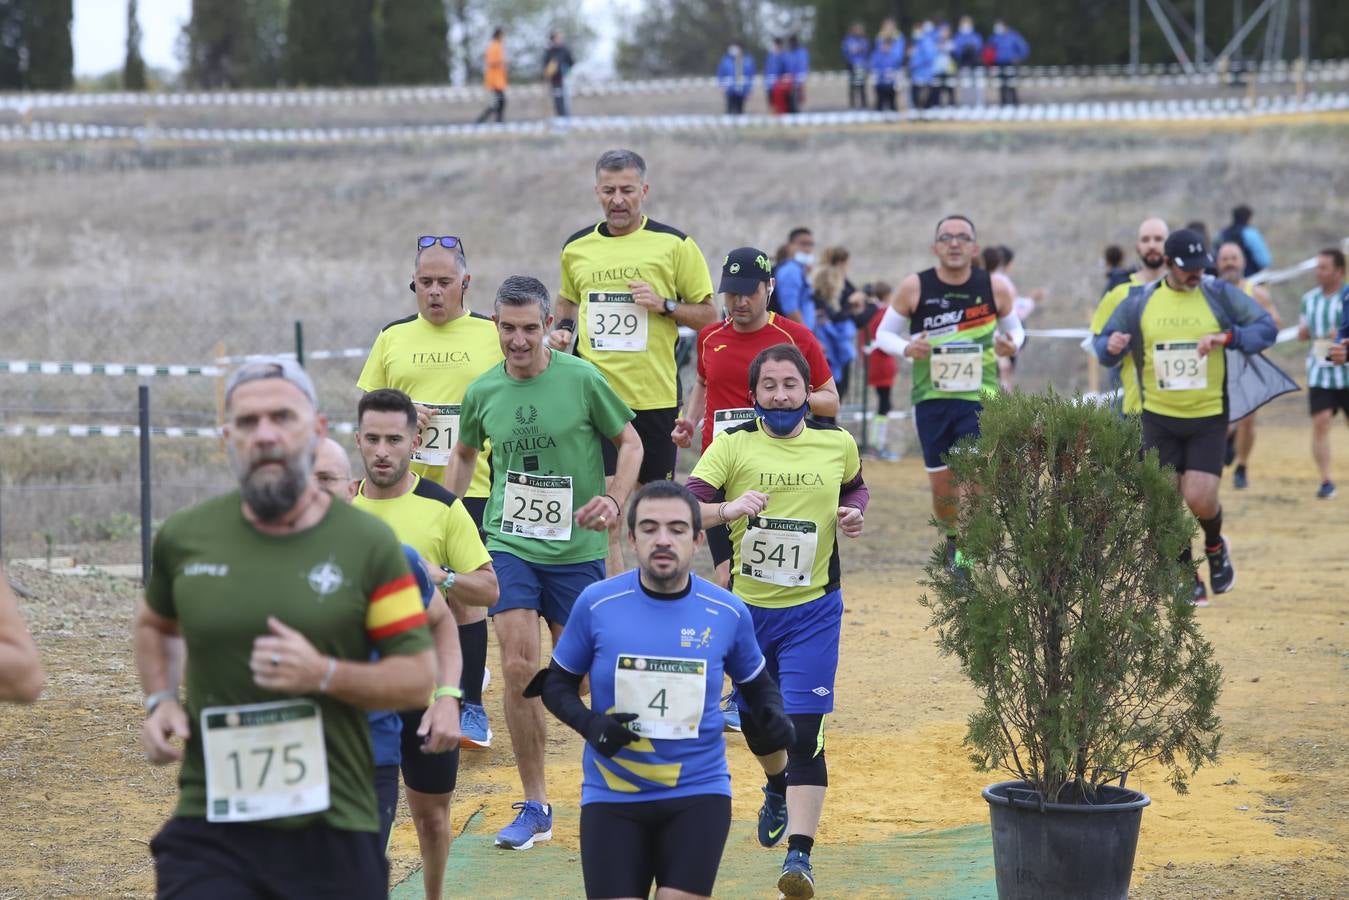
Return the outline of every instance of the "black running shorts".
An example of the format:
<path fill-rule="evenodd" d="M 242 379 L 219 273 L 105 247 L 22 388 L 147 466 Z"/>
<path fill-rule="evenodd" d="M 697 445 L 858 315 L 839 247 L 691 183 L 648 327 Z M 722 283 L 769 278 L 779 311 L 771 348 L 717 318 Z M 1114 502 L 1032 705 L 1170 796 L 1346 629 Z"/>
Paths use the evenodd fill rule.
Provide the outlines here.
<path fill-rule="evenodd" d="M 1142 435 L 1142 451 L 1157 448 L 1161 464 L 1173 467 L 1178 472 L 1199 471 L 1222 477 L 1227 441 L 1228 418 L 1225 414 L 1191 419 L 1159 415 L 1145 410 L 1141 415 Z"/>
<path fill-rule="evenodd" d="M 698 795 L 673 799 L 619 803 L 588 803 L 581 808 L 580 831 L 583 872 L 587 898 L 647 897 L 651 892 L 652 883 L 697 895 L 711 896 L 731 821 L 731 798 L 721 795 Z"/>

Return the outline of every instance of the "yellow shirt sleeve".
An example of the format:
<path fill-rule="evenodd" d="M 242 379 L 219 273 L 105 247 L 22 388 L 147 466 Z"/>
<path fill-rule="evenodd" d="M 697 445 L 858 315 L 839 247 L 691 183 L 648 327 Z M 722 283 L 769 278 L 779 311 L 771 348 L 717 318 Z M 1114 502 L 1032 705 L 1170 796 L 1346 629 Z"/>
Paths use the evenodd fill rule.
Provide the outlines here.
<path fill-rule="evenodd" d="M 845 430 L 842 434 L 845 443 L 844 452 L 844 470 L 843 483 L 846 484 L 856 478 L 860 472 L 861 468 L 859 451 L 856 443 L 849 432 Z"/>
<path fill-rule="evenodd" d="M 706 260 L 694 240 L 686 237 L 680 244 L 675 260 L 675 285 L 678 299 L 686 303 L 700 303 L 708 299 L 713 293 L 712 281 Z"/>
<path fill-rule="evenodd" d="M 388 374 L 385 362 L 385 331 L 381 331 L 375 341 L 365 362 L 357 382 L 358 388 L 367 392 L 380 389 L 388 386 Z"/>
<path fill-rule="evenodd" d="M 1104 295 L 1098 305 L 1092 319 L 1090 327 L 1093 334 L 1100 334 L 1103 329 L 1116 309 L 1127 295 L 1129 290 L 1136 285 L 1131 281 L 1117 285 Z"/>
<path fill-rule="evenodd" d="M 725 433 L 713 442 L 699 459 L 690 476 L 695 477 L 717 489 L 723 489 L 729 479 L 733 464 L 732 453 L 728 448 L 737 442 L 738 434 Z"/>
<path fill-rule="evenodd" d="M 444 520 L 443 539 L 445 543 L 443 551 L 447 566 L 456 572 L 472 572 L 491 562 L 491 557 L 480 540 L 477 528 L 463 503 L 459 501 L 448 507 Z"/>
<path fill-rule="evenodd" d="M 560 285 L 558 293 L 559 298 L 579 304 L 582 298 L 573 278 L 569 263 L 567 247 L 563 248 L 560 262 L 561 270 Z"/>

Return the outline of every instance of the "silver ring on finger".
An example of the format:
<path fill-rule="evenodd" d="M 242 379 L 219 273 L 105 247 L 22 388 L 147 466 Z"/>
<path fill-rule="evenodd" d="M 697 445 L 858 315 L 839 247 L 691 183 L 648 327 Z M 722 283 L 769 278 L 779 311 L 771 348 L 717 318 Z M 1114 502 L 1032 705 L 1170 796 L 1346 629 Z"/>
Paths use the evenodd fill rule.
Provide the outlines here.
<path fill-rule="evenodd" d="M 270 658 L 270 662 L 273 667 L 279 666 L 280 662 L 280 657 L 276 654 L 272 654 Z"/>

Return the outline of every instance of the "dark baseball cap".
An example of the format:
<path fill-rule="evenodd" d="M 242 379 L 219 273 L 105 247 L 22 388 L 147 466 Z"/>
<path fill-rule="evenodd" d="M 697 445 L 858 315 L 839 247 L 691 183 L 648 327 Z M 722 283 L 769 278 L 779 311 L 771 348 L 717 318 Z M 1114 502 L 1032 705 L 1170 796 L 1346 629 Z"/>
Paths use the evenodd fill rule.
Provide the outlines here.
<path fill-rule="evenodd" d="M 1181 229 L 1170 234 L 1165 241 L 1164 254 L 1169 261 L 1186 271 L 1202 270 L 1213 265 L 1213 260 L 1205 246 L 1202 236 L 1195 231 L 1188 229 Z"/>
<path fill-rule="evenodd" d="M 741 247 L 731 251 L 724 259 L 718 292 L 745 295 L 754 294 L 760 284 L 769 281 L 772 277 L 772 264 L 769 256 L 762 251 L 752 247 Z"/>

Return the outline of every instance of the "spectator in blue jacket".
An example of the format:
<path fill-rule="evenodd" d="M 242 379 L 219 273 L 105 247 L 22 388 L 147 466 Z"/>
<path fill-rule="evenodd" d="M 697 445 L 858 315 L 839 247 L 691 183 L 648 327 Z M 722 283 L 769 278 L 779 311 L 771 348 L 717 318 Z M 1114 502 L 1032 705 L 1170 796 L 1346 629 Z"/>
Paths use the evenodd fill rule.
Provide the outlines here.
<path fill-rule="evenodd" d="M 896 94 L 896 80 L 904 62 L 904 42 L 901 36 L 882 33 L 872 54 L 870 62 L 876 91 L 875 107 L 877 111 L 897 111 Z"/>
<path fill-rule="evenodd" d="M 796 34 L 791 34 L 788 39 L 787 62 L 792 79 L 792 92 L 791 96 L 792 104 L 791 113 L 799 112 L 803 107 L 805 96 L 805 86 L 809 72 L 809 51 L 800 41 Z"/>
<path fill-rule="evenodd" d="M 983 39 L 974 28 L 973 21 L 969 15 L 960 17 L 957 30 L 952 39 L 952 54 L 959 69 L 970 69 L 978 67 L 981 63 L 981 57 L 983 46 Z"/>
<path fill-rule="evenodd" d="M 739 44 L 731 44 L 720 62 L 717 73 L 718 81 L 725 95 L 727 115 L 743 115 L 745 99 L 752 90 L 755 74 L 755 63 L 753 57 L 744 53 Z"/>
<path fill-rule="evenodd" d="M 816 323 L 816 312 L 810 276 L 811 269 L 814 264 L 814 238 L 809 228 L 797 227 L 790 232 L 787 247 L 787 258 L 779 264 L 774 273 L 776 282 L 772 305 L 778 313 L 803 325 L 813 331 Z"/>
<path fill-rule="evenodd" d="M 842 54 L 849 73 L 849 109 L 867 109 L 866 88 L 867 73 L 871 55 L 871 41 L 867 38 L 862 22 L 854 22 L 842 42 Z"/>
<path fill-rule="evenodd" d="M 924 109 L 932 105 L 936 95 L 932 89 L 939 52 L 935 31 L 929 22 L 914 26 L 912 33 L 912 41 L 908 63 L 911 92 L 910 102 L 913 109 Z"/>
<path fill-rule="evenodd" d="M 1244 276 L 1248 278 L 1272 265 L 1272 257 L 1262 234 L 1251 222 L 1253 211 L 1248 205 L 1242 204 L 1232 209 L 1232 222 L 1220 232 L 1216 246 L 1229 242 L 1238 244 L 1243 250 L 1246 261 Z"/>
<path fill-rule="evenodd" d="M 1025 61 L 1029 55 L 1029 46 L 1025 39 L 1014 29 L 1009 27 L 1001 20 L 995 20 L 993 32 L 989 39 L 989 45 L 993 50 L 994 64 L 998 69 L 1000 85 L 1000 103 L 1004 105 L 1016 105 L 1018 101 L 1017 90 L 1015 85 L 1016 67 Z"/>

